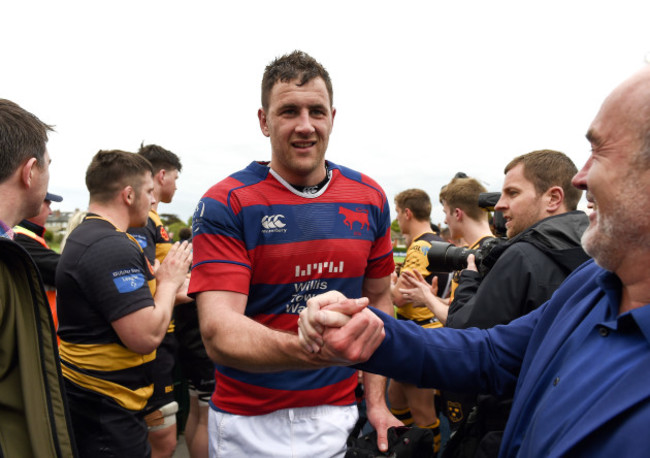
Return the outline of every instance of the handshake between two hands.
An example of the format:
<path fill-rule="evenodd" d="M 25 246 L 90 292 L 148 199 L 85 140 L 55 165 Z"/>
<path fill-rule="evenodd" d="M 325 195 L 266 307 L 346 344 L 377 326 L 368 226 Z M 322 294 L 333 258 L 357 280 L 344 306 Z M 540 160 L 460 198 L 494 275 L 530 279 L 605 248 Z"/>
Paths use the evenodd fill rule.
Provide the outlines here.
<path fill-rule="evenodd" d="M 321 362 L 340 365 L 348 365 L 367 361 L 381 343 L 385 335 L 383 321 L 371 311 L 367 309 L 369 302 L 368 298 L 349 299 L 337 291 L 330 291 L 308 300 L 306 308 L 301 312 L 298 321 L 300 344 L 305 351 L 314 354 Z"/>

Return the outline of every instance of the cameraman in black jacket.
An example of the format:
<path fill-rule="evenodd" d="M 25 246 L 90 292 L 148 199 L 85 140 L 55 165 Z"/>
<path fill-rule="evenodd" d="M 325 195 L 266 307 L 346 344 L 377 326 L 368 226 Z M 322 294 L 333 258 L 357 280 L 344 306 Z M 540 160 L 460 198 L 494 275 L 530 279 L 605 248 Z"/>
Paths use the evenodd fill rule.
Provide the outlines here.
<path fill-rule="evenodd" d="M 468 268 L 461 273 L 458 288 L 449 309 L 446 325 L 453 328 L 479 327 L 484 329 L 509 322 L 531 311 L 547 301 L 569 273 L 588 259 L 580 244 L 580 239 L 589 224 L 587 216 L 576 209 L 582 192 L 571 185 L 571 179 L 578 172 L 574 164 L 564 153 L 550 150 L 533 151 L 513 159 L 505 168 L 505 178 L 501 197 L 494 208 L 505 216 L 508 241 L 494 248 L 483 262 L 495 263 L 483 279 L 476 270 L 471 254 L 468 259 Z M 510 400 L 497 399 L 491 396 L 479 396 L 477 409 L 465 416 L 464 423 L 448 443 L 444 456 L 497 456 L 501 437 L 509 412 Z"/>

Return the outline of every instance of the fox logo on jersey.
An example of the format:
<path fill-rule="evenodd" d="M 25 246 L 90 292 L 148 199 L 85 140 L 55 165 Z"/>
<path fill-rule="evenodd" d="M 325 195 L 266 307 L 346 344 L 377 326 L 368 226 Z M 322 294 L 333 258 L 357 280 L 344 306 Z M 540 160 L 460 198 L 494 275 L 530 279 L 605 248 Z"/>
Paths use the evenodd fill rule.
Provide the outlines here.
<path fill-rule="evenodd" d="M 344 224 L 349 227 L 350 230 L 353 230 L 354 223 L 359 222 L 361 225 L 361 229 L 365 228 L 369 231 L 368 211 L 364 209 L 352 210 L 346 208 L 341 206 L 339 209 L 339 214 L 344 214 Z"/>

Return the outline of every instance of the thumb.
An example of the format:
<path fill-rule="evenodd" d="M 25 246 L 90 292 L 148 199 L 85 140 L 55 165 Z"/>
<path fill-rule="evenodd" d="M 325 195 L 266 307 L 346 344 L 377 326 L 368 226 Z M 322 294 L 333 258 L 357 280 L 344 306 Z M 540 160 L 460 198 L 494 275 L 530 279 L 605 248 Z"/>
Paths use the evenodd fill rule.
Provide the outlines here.
<path fill-rule="evenodd" d="M 431 287 L 430 288 L 433 294 L 436 295 L 438 294 L 438 276 L 434 276 L 431 283 Z"/>
<path fill-rule="evenodd" d="M 469 254 L 467 258 L 467 269 L 470 270 L 477 271 L 477 268 L 475 262 L 475 257 L 473 254 Z"/>
<path fill-rule="evenodd" d="M 388 450 L 387 430 L 386 427 L 382 427 L 376 430 L 377 434 L 377 446 L 381 452 L 387 452 Z"/>

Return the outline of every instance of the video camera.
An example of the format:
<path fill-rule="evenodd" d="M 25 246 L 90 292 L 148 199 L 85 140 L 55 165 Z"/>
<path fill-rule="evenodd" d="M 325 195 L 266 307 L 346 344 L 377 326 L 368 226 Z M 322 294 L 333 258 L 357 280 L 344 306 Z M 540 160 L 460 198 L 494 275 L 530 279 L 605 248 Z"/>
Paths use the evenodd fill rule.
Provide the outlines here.
<path fill-rule="evenodd" d="M 500 198 L 501 192 L 488 192 L 479 194 L 478 201 L 478 206 L 487 210 L 493 212 L 492 223 L 496 237 L 486 240 L 479 249 L 473 250 L 466 247 L 457 247 L 450 243 L 444 242 L 432 242 L 427 255 L 430 271 L 439 272 L 448 272 L 465 269 L 467 266 L 467 258 L 470 254 L 474 254 L 475 258 L 475 263 L 481 276 L 485 276 L 489 271 L 500 254 L 500 250 L 493 256 L 489 256 L 495 247 L 502 245 L 506 242 L 505 235 L 506 233 L 505 222 L 502 212 L 493 210 L 496 204 Z"/>

